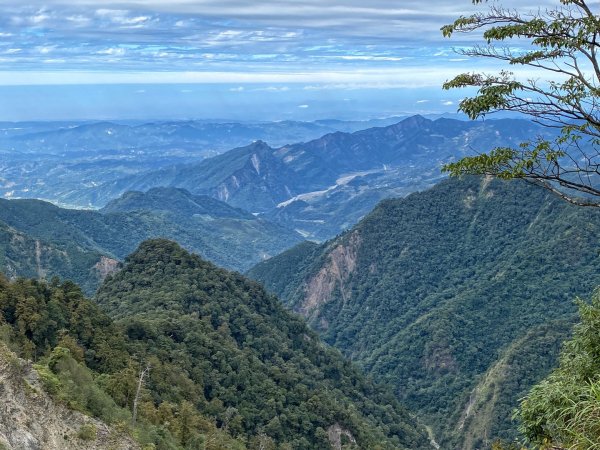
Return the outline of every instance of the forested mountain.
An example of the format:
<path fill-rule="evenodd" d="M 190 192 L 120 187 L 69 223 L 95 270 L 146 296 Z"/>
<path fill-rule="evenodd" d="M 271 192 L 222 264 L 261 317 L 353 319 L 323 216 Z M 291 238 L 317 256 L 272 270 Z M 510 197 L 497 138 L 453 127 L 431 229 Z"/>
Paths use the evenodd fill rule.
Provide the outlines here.
<path fill-rule="evenodd" d="M 96 296 L 100 307 L 84 298 L 80 290 L 71 282 L 48 284 L 20 279 L 12 284 L 0 276 L 0 339 L 25 358 L 37 359 L 36 369 L 47 391 L 57 399 L 74 408 L 131 432 L 142 445 L 154 444 L 159 449 L 199 448 L 214 449 L 283 449 L 372 448 L 430 449 L 425 429 L 397 403 L 392 394 L 368 381 L 355 366 L 322 343 L 300 318 L 287 312 L 277 298 L 266 293 L 256 282 L 218 268 L 165 239 L 143 242 L 135 253 L 128 257 L 122 271 L 106 280 Z M 141 370 L 147 369 L 139 397 L 136 393 Z M 137 403 L 137 422 L 133 424 L 131 413 Z"/>
<path fill-rule="evenodd" d="M 86 292 L 92 292 L 105 275 L 115 269 L 117 264 L 143 240 L 155 237 L 166 237 L 176 239 L 184 246 L 223 266 L 238 270 L 248 269 L 252 264 L 288 248 L 301 240 L 300 235 L 212 198 L 192 195 L 182 189 L 153 189 L 149 193 L 132 192 L 113 202 L 101 212 L 63 209 L 39 200 L 0 200 L 0 269 L 10 276 L 36 277 L 49 279 L 54 275 L 81 283 Z"/>
<path fill-rule="evenodd" d="M 131 191 L 112 201 L 99 211 L 103 213 L 113 213 L 139 211 L 160 212 L 172 214 L 186 218 L 205 216 L 214 219 L 224 218 L 235 219 L 253 220 L 254 216 L 248 212 L 232 206 L 208 196 L 202 195 L 193 195 L 184 189 L 172 188 L 153 188 L 145 193 L 136 191 Z"/>
<path fill-rule="evenodd" d="M 573 300 L 576 295 L 588 296 L 598 282 L 600 216 L 597 210 L 573 206 L 538 188 L 523 183 L 474 178 L 442 182 L 430 190 L 396 200 L 385 200 L 352 230 L 324 245 L 303 244 L 252 269 L 249 276 L 264 282 L 270 290 L 282 296 L 287 305 L 304 315 L 325 340 L 343 351 L 377 379 L 395 384 L 397 396 L 431 425 L 442 448 L 482 449 L 496 438 L 509 439 L 516 437 L 516 424 L 511 422 L 511 412 L 523 395 L 554 366 L 560 343 L 567 335 L 576 310 Z"/>
<path fill-rule="evenodd" d="M 126 177 L 91 188 L 90 193 L 99 192 L 105 202 L 127 190 L 146 190 L 155 186 L 177 186 L 198 194 L 205 194 L 255 213 L 261 213 L 291 229 L 295 229 L 309 238 L 324 239 L 334 236 L 355 223 L 384 198 L 403 196 L 416 190 L 429 187 L 442 178 L 439 167 L 453 158 L 470 153 L 477 149 L 517 143 L 529 136 L 546 132 L 531 122 L 505 119 L 482 122 L 468 122 L 444 118 L 433 121 L 419 116 L 414 116 L 391 126 L 367 129 L 353 133 L 331 133 L 313 141 L 274 148 L 262 140 L 195 164 L 188 164 L 139 175 Z"/>

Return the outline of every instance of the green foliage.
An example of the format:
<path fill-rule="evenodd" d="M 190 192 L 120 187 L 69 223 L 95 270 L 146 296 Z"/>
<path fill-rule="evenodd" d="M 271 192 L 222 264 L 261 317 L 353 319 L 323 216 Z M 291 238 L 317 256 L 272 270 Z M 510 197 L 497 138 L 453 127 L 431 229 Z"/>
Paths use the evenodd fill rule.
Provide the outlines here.
<path fill-rule="evenodd" d="M 315 256 L 319 254 L 321 250 L 319 245 L 309 241 L 305 241 L 282 253 L 254 266 L 247 274 L 250 278 L 259 280 L 272 292 L 283 298 L 288 298 L 293 294 L 287 290 L 301 283 L 305 271 L 309 265 L 314 263 Z M 299 278 L 291 278 L 289 278 L 295 276 Z"/>
<path fill-rule="evenodd" d="M 540 447 L 574 448 L 586 450 L 600 447 L 600 361 L 600 291 L 595 291 L 591 303 L 578 302 L 581 321 L 575 328 L 573 338 L 566 343 L 561 353 L 559 367 L 540 383 L 536 385 L 522 402 L 517 415 L 522 423 L 522 431 L 529 441 Z"/>
<path fill-rule="evenodd" d="M 509 441 L 517 437 L 517 426 L 510 417 L 520 398 L 555 365 L 558 344 L 567 334 L 567 326 L 577 311 L 571 300 L 573 295 L 589 295 L 597 283 L 600 218 L 596 209 L 579 208 L 561 201 L 545 191 L 518 180 L 509 182 L 474 177 L 444 181 L 430 190 L 401 199 L 384 201 L 365 219 L 345 235 L 321 246 L 304 257 L 295 257 L 295 250 L 266 262 L 250 272 L 266 282 L 267 288 L 280 295 L 293 308 L 304 313 L 327 341 L 361 364 L 377 380 L 392 384 L 398 397 L 429 424 L 442 448 L 452 448 L 470 435 L 490 442 L 497 436 Z M 478 394 L 477 421 L 472 417 L 465 422 L 463 430 L 457 431 L 473 393 Z M 501 361 L 513 368 L 499 371 Z"/>
<path fill-rule="evenodd" d="M 55 376 L 53 382 L 57 381 L 58 391 L 54 394 L 72 409 L 77 410 L 98 418 L 109 424 L 127 420 L 129 416 L 128 411 L 117 406 L 115 402 L 95 381 L 92 371 L 72 358 L 68 349 L 56 347 L 49 356 L 48 367 Z"/>
<path fill-rule="evenodd" d="M 349 430 L 364 449 L 378 442 L 384 448 L 428 448 L 426 433 L 389 393 L 366 380 L 363 375 L 336 352 L 324 346 L 299 317 L 289 314 L 275 297 L 267 294 L 261 287 L 238 274 L 219 269 L 169 241 L 155 240 L 143 243 L 127 260 L 122 270 L 103 285 L 97 295 L 97 301 L 116 318 L 127 334 L 134 352 L 143 354 L 152 367 L 146 387 L 151 394 L 163 401 L 153 417 L 188 417 L 191 404 L 206 417 L 214 417 L 218 426 L 234 435 L 250 440 L 263 434 L 278 445 L 287 444 L 292 448 L 320 449 L 326 444 L 316 435 L 317 428 L 326 429 L 337 423 Z M 179 429 L 170 430 L 182 440 L 192 439 L 182 422 Z M 183 410 L 167 407 L 178 403 Z M 191 415 L 190 424 L 201 420 Z"/>
<path fill-rule="evenodd" d="M 0 276 L 0 323 L 4 323 L 6 339 L 24 357 L 38 360 L 36 368 L 47 391 L 71 408 L 128 429 L 141 369 L 149 365 L 150 371 L 143 383 L 138 403 L 138 426 L 131 432 L 143 446 L 164 450 L 191 448 L 222 449 L 264 448 L 272 444 L 281 449 L 320 449 L 328 447 L 323 431 L 336 424 L 349 431 L 362 448 L 429 448 L 426 432 L 386 389 L 373 384 L 354 366 L 320 342 L 299 317 L 287 313 L 277 298 L 266 293 L 261 287 L 238 274 L 219 269 L 168 240 L 147 241 L 128 258 L 121 272 L 105 282 L 97 297 L 97 302 L 115 317 L 115 322 L 96 305 L 85 299 L 79 288 L 71 282 L 47 284 L 39 281 L 21 279 L 10 283 Z"/>
<path fill-rule="evenodd" d="M 80 289 L 70 282 L 48 284 L 33 280 L 20 279 L 11 284 L 0 274 L 0 321 L 3 325 L 3 339 L 23 357 L 37 359 L 36 370 L 43 386 L 48 393 L 71 408 L 117 425 L 129 422 L 132 390 L 129 386 L 136 383 L 137 366 L 135 348 L 130 348 L 125 332 L 94 304 L 84 298 Z M 151 392 L 147 392 L 150 402 L 147 414 L 142 414 L 142 421 L 134 433 L 140 442 L 161 450 L 174 450 L 184 448 L 160 420 L 153 420 L 151 414 L 160 398 L 152 399 Z M 221 432 L 219 441 L 236 449 L 236 441 L 227 432 Z M 211 421 L 206 428 L 211 433 L 218 433 L 216 427 Z M 168 366 L 167 374 L 178 373 L 177 366 Z M 179 417 L 172 417 L 170 424 L 175 427 L 179 425 Z"/>
<path fill-rule="evenodd" d="M 85 424 L 80 427 L 80 428 L 77 435 L 78 438 L 85 441 L 92 441 L 96 440 L 97 436 L 97 428 L 92 424 Z"/>
<path fill-rule="evenodd" d="M 46 392 L 53 396 L 59 396 L 62 389 L 62 386 L 60 381 L 56 374 L 51 371 L 46 365 L 40 364 L 36 364 L 35 367 L 41 382 Z"/>
<path fill-rule="evenodd" d="M 477 94 L 462 100 L 459 109 L 474 119 L 499 111 L 513 111 L 532 117 L 535 121 L 556 129 L 558 136 L 550 140 L 540 137 L 524 143 L 518 148 L 497 148 L 486 154 L 465 158 L 445 166 L 444 170 L 455 176 L 465 174 L 487 174 L 506 178 L 522 178 L 541 185 L 575 204 L 599 206 L 596 196 L 600 195 L 595 161 L 600 143 L 598 71 L 584 69 L 588 66 L 598 68 L 597 39 L 600 32 L 600 22 L 586 0 L 560 0 L 561 5 L 546 9 L 541 8 L 528 14 L 494 5 L 487 12 L 459 18 L 452 24 L 442 27 L 442 35 L 449 37 L 456 33 L 469 33 L 482 30 L 486 45 L 462 51 L 464 55 L 498 60 L 510 66 L 524 66 L 538 73 L 539 77 L 527 75 L 527 79 L 521 79 L 505 69 L 498 74 L 462 73 L 444 84 L 445 89 L 476 88 Z M 525 41 L 519 49 L 503 44 L 513 39 L 520 39 Z M 587 194 L 592 199 L 576 197 Z M 485 2 L 472 1 L 476 4 Z"/>
<path fill-rule="evenodd" d="M 529 329 L 523 337 L 514 341 L 503 353 L 499 360 L 481 377 L 477 387 L 470 393 L 470 402 L 471 408 L 468 415 L 463 413 L 464 420 L 460 438 L 464 448 L 489 448 L 491 438 L 506 442 L 514 442 L 518 436 L 515 432 L 518 422 L 512 417 L 515 407 L 535 383 L 540 382 L 540 377 L 549 372 L 555 367 L 561 344 L 568 338 L 573 324 L 569 321 L 555 321 Z"/>
<path fill-rule="evenodd" d="M 245 270 L 268 255 L 275 254 L 301 241 L 300 235 L 211 198 L 192 195 L 180 189 L 158 189 L 145 194 L 130 194 L 115 202 L 104 212 L 61 209 L 48 203 L 36 200 L 0 200 L 0 269 L 10 275 L 50 280 L 53 276 L 73 280 L 81 285 L 86 293 L 93 293 L 103 279 L 101 257 L 122 260 L 145 239 L 161 236 L 175 239 L 187 248 L 223 266 L 236 270 Z"/>

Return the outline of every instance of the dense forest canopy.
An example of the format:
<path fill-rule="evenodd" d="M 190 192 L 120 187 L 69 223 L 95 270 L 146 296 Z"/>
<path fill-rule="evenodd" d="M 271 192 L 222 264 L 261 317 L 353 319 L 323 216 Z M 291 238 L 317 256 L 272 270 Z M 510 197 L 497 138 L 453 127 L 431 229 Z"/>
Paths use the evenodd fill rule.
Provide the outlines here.
<path fill-rule="evenodd" d="M 364 366 L 375 378 L 394 384 L 399 397 L 434 428 L 438 442 L 446 449 L 472 442 L 473 448 L 489 444 L 494 437 L 509 439 L 517 438 L 517 424 L 511 421 L 511 412 L 523 395 L 555 365 L 560 342 L 566 338 L 576 313 L 573 297 L 589 295 L 597 284 L 599 217 L 596 209 L 573 206 L 546 191 L 518 180 L 510 182 L 473 177 L 460 180 L 450 179 L 425 192 L 384 202 L 347 234 L 320 246 L 303 244 L 252 269 L 248 274 L 282 297 L 288 305 L 304 315 L 324 339 Z"/>
<path fill-rule="evenodd" d="M 113 201 L 102 211 L 88 211 L 60 208 L 47 202 L 36 200 L 0 200 L 0 270 L 10 277 L 25 277 L 49 279 L 55 276 L 77 282 L 89 296 L 93 294 L 106 274 L 116 269 L 118 264 L 144 240 L 159 237 L 174 239 L 187 249 L 199 253 L 205 258 L 232 270 L 246 270 L 254 263 L 288 248 L 303 239 L 297 233 L 206 196 L 195 196 L 184 190 L 171 188 L 158 188 L 145 192 L 130 192 Z"/>
<path fill-rule="evenodd" d="M 23 357 L 34 359 L 50 391 L 73 407 L 97 416 L 110 423 L 130 423 L 140 372 L 148 368 L 139 399 L 138 422 L 133 432 L 141 442 L 163 448 L 200 448 L 210 441 L 213 448 L 270 448 L 321 449 L 330 447 L 331 435 L 338 433 L 349 448 L 430 448 L 426 432 L 386 389 L 374 385 L 353 365 L 322 343 L 300 318 L 285 311 L 276 298 L 268 294 L 257 284 L 237 274 L 220 269 L 166 240 L 146 241 L 128 258 L 122 271 L 106 280 L 97 296 L 99 306 L 85 299 L 80 289 L 73 283 L 54 280 L 50 283 L 21 279 L 12 283 L 3 278 L 0 282 L 0 316 L 2 339 Z"/>

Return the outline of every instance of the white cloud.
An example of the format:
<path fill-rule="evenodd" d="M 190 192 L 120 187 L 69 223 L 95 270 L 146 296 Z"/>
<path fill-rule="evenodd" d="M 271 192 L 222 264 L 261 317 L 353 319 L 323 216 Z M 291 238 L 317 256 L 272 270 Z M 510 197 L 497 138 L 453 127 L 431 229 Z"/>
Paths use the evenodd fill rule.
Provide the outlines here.
<path fill-rule="evenodd" d="M 442 105 L 447 106 L 451 106 L 455 104 L 453 103 L 455 102 L 447 100 L 449 101 L 442 101 Z"/>
<path fill-rule="evenodd" d="M 29 20 L 32 23 L 37 25 L 42 23 L 49 19 L 50 17 L 49 15 L 42 13 L 35 15 L 30 17 Z"/>
<path fill-rule="evenodd" d="M 120 18 L 116 19 L 116 22 L 125 25 L 139 25 L 152 19 L 148 16 L 138 16 L 136 17 Z"/>
<path fill-rule="evenodd" d="M 422 104 L 430 102 L 430 100 L 424 99 L 423 100 L 419 100 L 415 102 L 418 104 Z"/>
<path fill-rule="evenodd" d="M 142 27 L 147 24 L 147 22 L 151 21 L 152 17 L 145 15 L 132 15 L 131 11 L 120 9 L 106 9 L 105 8 L 94 11 L 96 15 L 117 25 L 118 25 L 130 28 L 137 28 Z"/>
<path fill-rule="evenodd" d="M 209 40 L 218 41 L 230 40 L 238 37 L 244 34 L 242 31 L 236 30 L 225 30 L 227 31 L 223 31 L 215 33 L 209 37 Z"/>
<path fill-rule="evenodd" d="M 35 48 L 36 51 L 41 54 L 48 54 L 52 52 L 56 49 L 56 46 L 39 46 Z"/>
<path fill-rule="evenodd" d="M 40 71 L 0 71 L 0 85 L 26 85 L 39 84 L 43 85 L 94 84 L 198 84 L 206 83 L 216 84 L 238 84 L 251 83 L 275 85 L 296 83 L 305 84 L 304 90 L 339 89 L 383 89 L 417 87 L 439 87 L 448 77 L 447 70 L 434 66 L 390 69 L 357 70 L 353 68 L 336 71 L 324 71 L 320 70 L 306 71 L 271 72 L 267 71 L 256 72 L 250 71 L 190 71 L 186 72 L 164 71 L 121 71 L 117 72 L 101 71 L 60 71 L 56 72 Z M 536 72 L 514 68 L 515 75 L 527 78 L 535 77 Z M 486 67 L 478 67 L 482 71 L 486 71 Z"/>
<path fill-rule="evenodd" d="M 272 86 L 268 86 L 270 87 L 259 88 L 253 89 L 256 91 L 278 92 L 286 92 L 290 90 L 291 89 L 287 86 L 280 87 Z"/>
<path fill-rule="evenodd" d="M 109 48 L 101 50 L 100 50 L 95 53 L 101 55 L 116 56 L 122 56 L 126 54 L 126 50 L 123 48 Z"/>
<path fill-rule="evenodd" d="M 70 15 L 72 16 L 67 16 L 65 19 L 70 22 L 77 26 L 83 27 L 84 26 L 88 25 L 93 21 L 90 18 L 82 15 Z"/>
<path fill-rule="evenodd" d="M 102 17 L 120 17 L 124 16 L 129 13 L 128 12 L 127 10 L 115 9 L 110 9 L 100 8 L 102 9 L 97 9 L 95 12 L 96 15 Z"/>
<path fill-rule="evenodd" d="M 305 104 L 301 104 L 303 105 L 298 105 L 298 108 L 305 109 L 309 108 L 309 105 Z"/>
<path fill-rule="evenodd" d="M 240 86 L 238 87 L 230 88 L 229 91 L 234 92 L 242 92 L 246 89 L 244 87 Z"/>
<path fill-rule="evenodd" d="M 394 61 L 401 61 L 406 58 L 400 57 L 382 56 L 358 55 L 344 55 L 342 56 L 336 56 L 336 57 L 344 60 L 355 61 L 385 61 L 389 62 Z"/>

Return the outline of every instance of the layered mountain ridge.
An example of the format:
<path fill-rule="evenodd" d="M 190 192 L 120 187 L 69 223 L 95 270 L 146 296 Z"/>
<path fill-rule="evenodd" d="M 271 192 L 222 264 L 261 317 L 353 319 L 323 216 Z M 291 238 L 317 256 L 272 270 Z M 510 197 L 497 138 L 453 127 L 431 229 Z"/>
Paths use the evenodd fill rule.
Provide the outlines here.
<path fill-rule="evenodd" d="M 6 197 L 37 197 L 76 207 L 102 207 L 129 191 L 147 191 L 155 187 L 179 187 L 198 195 L 207 195 L 265 217 L 310 239 L 321 241 L 331 238 L 356 223 L 382 199 L 401 196 L 430 187 L 443 178 L 440 172 L 441 165 L 461 156 L 496 146 L 516 145 L 531 136 L 547 135 L 550 131 L 525 120 L 509 119 L 470 122 L 446 118 L 431 120 L 418 115 L 391 123 L 393 119 L 360 123 L 361 127 L 383 125 L 358 131 L 359 123 L 353 125 L 342 122 L 251 124 L 156 123 L 133 126 L 107 123 L 87 124 L 33 133 L 7 131 L 9 141 L 6 167 L 0 166 L 0 194 Z M 219 136 L 234 145 L 253 143 L 223 153 L 224 145 L 209 155 L 201 151 L 219 140 Z M 295 132 L 296 126 L 315 133 Z M 59 159 L 51 162 L 51 168 L 43 161 Z"/>
<path fill-rule="evenodd" d="M 363 130 L 352 133 L 335 132 L 312 141 L 274 148 L 263 141 L 257 141 L 248 146 L 238 148 L 199 163 L 173 167 L 137 176 L 123 178 L 101 186 L 102 194 L 107 200 L 125 190 L 146 190 L 156 186 L 172 186 L 184 188 L 195 194 L 205 194 L 255 213 L 259 213 L 312 239 L 320 240 L 332 237 L 354 224 L 384 198 L 404 196 L 411 192 L 429 187 L 443 178 L 439 171 L 442 164 L 480 148 L 516 144 L 532 135 L 548 132 L 528 121 L 507 119 L 482 122 L 468 122 L 442 118 L 434 121 L 415 115 L 391 126 Z"/>
<path fill-rule="evenodd" d="M 348 121 L 326 120 L 311 122 L 286 121 L 233 123 L 229 121 L 201 121 L 197 120 L 147 123 L 79 122 L 38 122 L 0 123 L 0 198 L 35 198 L 48 200 L 59 205 L 78 208 L 98 208 L 124 193 L 125 189 L 107 199 L 99 186 L 126 177 L 180 164 L 192 163 L 260 139 L 267 140 L 275 146 L 314 139 L 333 131 L 354 131 L 372 126 L 388 125 L 397 122 L 399 117 L 366 121 Z"/>
<path fill-rule="evenodd" d="M 212 198 L 204 196 L 194 196 L 185 190 L 169 188 L 156 188 L 147 193 L 131 192 L 112 202 L 101 212 L 63 209 L 48 203 L 36 200 L 0 200 L 0 244 L 2 248 L 0 267 L 9 277 L 21 276 L 48 279 L 55 276 L 80 282 L 88 294 L 92 293 L 105 276 L 116 269 L 119 262 L 143 240 L 155 237 L 165 237 L 176 239 L 184 245 L 223 266 L 239 270 L 246 270 L 255 262 L 283 251 L 302 239 L 298 234 Z"/>

